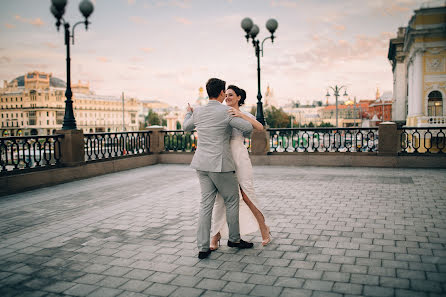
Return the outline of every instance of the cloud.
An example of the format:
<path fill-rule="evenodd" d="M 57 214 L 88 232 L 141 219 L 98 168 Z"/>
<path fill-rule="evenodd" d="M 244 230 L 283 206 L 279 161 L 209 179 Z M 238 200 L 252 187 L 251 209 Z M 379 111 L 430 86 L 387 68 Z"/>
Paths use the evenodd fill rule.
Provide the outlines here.
<path fill-rule="evenodd" d="M 274 7 L 295 8 L 299 6 L 298 5 L 297 1 L 287 0 L 272 0 L 271 2 L 271 6 Z"/>
<path fill-rule="evenodd" d="M 191 0 L 161 0 L 151 3 L 144 3 L 144 8 L 161 7 L 172 7 L 183 8 L 183 9 L 191 7 Z"/>
<path fill-rule="evenodd" d="M 190 25 L 192 22 L 189 20 L 185 18 L 177 17 L 176 16 L 175 21 L 178 23 L 186 25 Z"/>
<path fill-rule="evenodd" d="M 16 27 L 14 24 L 6 23 L 3 25 L 8 29 L 12 29 Z"/>
<path fill-rule="evenodd" d="M 137 16 L 130 16 L 129 18 L 133 23 L 141 25 L 147 25 L 148 23 L 149 22 L 145 19 L 141 17 Z"/>
<path fill-rule="evenodd" d="M 59 48 L 59 45 L 56 44 L 51 42 L 45 42 L 43 43 L 46 47 L 54 49 L 55 48 Z"/>
<path fill-rule="evenodd" d="M 10 58 L 6 56 L 1 56 L 0 59 L 0 64 L 6 64 L 11 62 L 11 58 Z"/>
<path fill-rule="evenodd" d="M 415 7 L 420 5 L 420 1 L 412 0 L 401 0 L 391 1 L 377 0 L 375 1 L 371 1 L 367 3 L 371 7 L 375 14 L 378 14 L 384 16 L 394 16 L 402 13 L 406 13 Z"/>
<path fill-rule="evenodd" d="M 337 24 L 333 24 L 333 29 L 338 32 L 342 32 L 345 31 L 346 27 L 343 25 Z"/>
<path fill-rule="evenodd" d="M 145 47 L 147 48 L 141 48 L 142 51 L 146 53 L 150 53 L 154 51 L 154 49 L 152 48 Z"/>
<path fill-rule="evenodd" d="M 16 15 L 15 18 L 18 21 L 23 23 L 27 23 L 37 27 L 43 26 L 45 23 L 39 18 L 32 19 L 24 18 L 19 15 Z"/>
<path fill-rule="evenodd" d="M 361 34 L 354 37 L 353 41 L 342 40 L 333 40 L 328 34 L 323 36 L 317 35 L 311 35 L 312 41 L 311 46 L 304 51 L 297 53 L 293 55 L 295 64 L 300 67 L 304 66 L 308 69 L 317 69 L 322 68 L 327 69 L 336 65 L 344 63 L 354 63 L 357 61 L 367 62 L 377 58 L 385 59 L 388 47 L 388 43 L 390 38 L 394 37 L 394 34 L 389 32 L 383 32 L 378 35 L 374 36 L 363 35 Z"/>
<path fill-rule="evenodd" d="M 111 61 L 107 58 L 102 56 L 100 56 L 96 58 L 99 62 L 107 63 Z"/>
<path fill-rule="evenodd" d="M 30 69 L 35 70 L 48 69 L 49 67 L 49 65 L 47 64 L 24 64 L 24 66 Z"/>
<path fill-rule="evenodd" d="M 144 58 L 140 57 L 134 57 L 130 58 L 130 61 L 133 62 L 140 62 L 144 61 Z"/>

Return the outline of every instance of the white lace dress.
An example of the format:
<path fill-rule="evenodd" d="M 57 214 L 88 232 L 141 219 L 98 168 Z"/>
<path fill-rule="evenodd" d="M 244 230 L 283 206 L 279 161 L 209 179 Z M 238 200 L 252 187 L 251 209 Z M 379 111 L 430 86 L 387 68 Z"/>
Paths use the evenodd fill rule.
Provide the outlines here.
<path fill-rule="evenodd" d="M 236 173 L 239 185 L 252 203 L 261 211 L 254 190 L 252 166 L 247 149 L 244 144 L 244 138 L 241 132 L 237 129 L 233 129 L 230 143 L 232 154 L 236 169 Z M 213 236 L 220 232 L 222 237 L 228 237 L 228 228 L 226 218 L 226 210 L 223 199 L 218 193 L 217 195 L 213 209 L 212 222 L 212 236 Z M 246 203 L 244 201 L 240 192 L 239 218 L 240 234 L 243 235 L 255 232 L 259 229 L 258 222 Z M 244 113 L 249 116 L 254 117 L 251 113 Z"/>

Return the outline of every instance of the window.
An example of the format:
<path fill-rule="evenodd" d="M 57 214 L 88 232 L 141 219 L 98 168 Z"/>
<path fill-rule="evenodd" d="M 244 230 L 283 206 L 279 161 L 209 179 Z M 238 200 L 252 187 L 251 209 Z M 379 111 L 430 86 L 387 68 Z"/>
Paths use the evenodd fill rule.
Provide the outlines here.
<path fill-rule="evenodd" d="M 429 93 L 428 98 L 428 116 L 443 116 L 443 103 L 442 94 L 438 91 L 433 91 Z"/>

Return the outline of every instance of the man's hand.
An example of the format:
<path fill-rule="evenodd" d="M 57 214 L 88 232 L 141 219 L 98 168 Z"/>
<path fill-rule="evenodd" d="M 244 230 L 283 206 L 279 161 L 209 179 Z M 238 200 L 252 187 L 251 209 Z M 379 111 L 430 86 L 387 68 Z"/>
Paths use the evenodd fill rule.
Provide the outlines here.
<path fill-rule="evenodd" d="M 188 112 L 193 112 L 193 108 L 191 107 L 189 103 L 188 102 L 187 111 Z"/>

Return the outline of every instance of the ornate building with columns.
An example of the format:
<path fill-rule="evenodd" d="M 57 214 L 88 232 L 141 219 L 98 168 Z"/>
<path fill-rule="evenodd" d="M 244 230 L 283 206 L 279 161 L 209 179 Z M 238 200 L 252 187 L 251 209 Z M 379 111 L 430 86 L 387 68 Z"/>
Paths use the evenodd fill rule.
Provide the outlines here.
<path fill-rule="evenodd" d="M 446 92 L 446 6 L 436 7 L 431 7 L 427 5 L 415 11 L 407 26 L 398 29 L 397 37 L 390 40 L 388 58 L 392 66 L 394 82 L 393 87 L 393 96 L 392 121 L 403 123 L 407 126 L 428 127 L 442 125 L 446 125 L 446 106 L 445 102 Z"/>
<path fill-rule="evenodd" d="M 4 81 L 4 86 L 0 90 L 0 118 L 1 122 L 0 137 L 13 136 L 42 135 L 50 135 L 62 128 L 65 108 L 65 82 L 57 78 L 53 77 L 51 73 L 32 71 L 9 82 Z M 84 133 L 102 132 L 131 131 L 138 131 L 138 114 L 141 108 L 141 104 L 139 100 L 132 98 L 124 99 L 117 97 L 96 95 L 89 89 L 89 84 L 80 82 L 72 84 L 74 112 L 78 129 L 82 129 Z"/>

